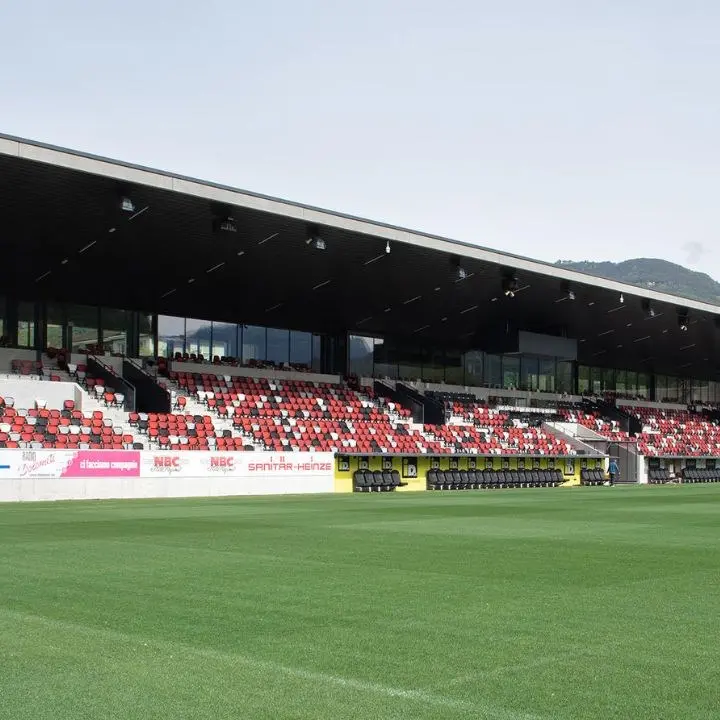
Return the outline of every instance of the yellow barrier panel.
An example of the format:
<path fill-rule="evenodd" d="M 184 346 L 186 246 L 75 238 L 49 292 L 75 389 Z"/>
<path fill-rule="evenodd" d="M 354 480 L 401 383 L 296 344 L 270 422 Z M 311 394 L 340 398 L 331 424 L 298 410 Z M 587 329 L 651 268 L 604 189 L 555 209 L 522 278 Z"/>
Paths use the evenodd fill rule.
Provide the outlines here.
<path fill-rule="evenodd" d="M 427 473 L 432 469 L 482 470 L 487 469 L 500 470 L 562 469 L 565 480 L 562 486 L 580 486 L 580 474 L 583 467 L 591 468 L 602 467 L 603 458 L 557 457 L 553 458 L 543 457 L 494 456 L 489 457 L 468 455 L 431 457 L 427 456 L 407 457 L 383 456 L 346 456 L 338 455 L 335 461 L 335 492 L 348 493 L 353 491 L 353 475 L 356 470 L 395 470 L 400 474 L 401 480 L 406 486 L 398 488 L 397 492 L 410 492 L 425 491 L 427 487 Z"/>

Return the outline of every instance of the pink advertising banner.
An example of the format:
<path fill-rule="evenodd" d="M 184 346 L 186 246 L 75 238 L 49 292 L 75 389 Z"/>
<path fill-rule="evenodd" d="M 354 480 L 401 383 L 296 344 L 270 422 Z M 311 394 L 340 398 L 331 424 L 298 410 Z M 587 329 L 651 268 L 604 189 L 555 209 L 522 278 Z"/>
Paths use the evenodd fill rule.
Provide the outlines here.
<path fill-rule="evenodd" d="M 61 477 L 73 477 L 77 478 L 94 477 L 140 477 L 140 451 L 130 450 L 80 450 L 73 454 L 72 458 L 62 472 Z"/>
<path fill-rule="evenodd" d="M 24 478 L 87 478 L 110 477 L 140 477 L 140 452 L 132 450 L 32 450 L 0 451 L 0 469 L 5 470 L 4 476 Z"/>

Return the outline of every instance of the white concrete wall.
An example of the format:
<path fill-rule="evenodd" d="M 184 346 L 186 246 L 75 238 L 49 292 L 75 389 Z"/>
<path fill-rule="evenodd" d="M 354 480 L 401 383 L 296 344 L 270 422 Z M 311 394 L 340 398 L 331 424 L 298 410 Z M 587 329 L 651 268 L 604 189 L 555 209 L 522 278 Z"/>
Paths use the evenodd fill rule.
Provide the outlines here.
<path fill-rule="evenodd" d="M 531 400 L 537 400 L 555 402 L 561 401 L 579 403 L 583 399 L 579 396 L 563 396 L 555 393 L 535 392 L 481 387 L 450 385 L 441 383 L 413 382 L 407 384 L 422 392 L 427 391 L 464 394 L 475 396 L 479 401 L 486 402 L 491 397 L 515 398 L 529 406 Z"/>
<path fill-rule="evenodd" d="M 7 373 L 11 372 L 11 364 L 14 359 L 35 361 L 37 358 L 37 354 L 35 350 L 25 349 L 0 348 L 0 373 Z"/>
<path fill-rule="evenodd" d="M 618 399 L 616 402 L 617 406 L 625 409 L 625 411 L 632 412 L 633 407 L 651 408 L 663 410 L 678 410 L 683 411 L 687 410 L 687 406 L 679 403 L 662 403 L 647 401 L 641 401 Z"/>
<path fill-rule="evenodd" d="M 221 376 L 244 377 L 260 379 L 264 378 L 291 381 L 301 381 L 321 383 L 339 384 L 342 380 L 341 376 L 324 374 L 251 368 L 223 366 L 172 361 L 169 365 L 172 370 L 176 372 L 211 374 Z"/>
<path fill-rule="evenodd" d="M 72 500 L 152 498 L 208 497 L 254 495 L 328 493 L 334 491 L 333 481 L 326 476 L 309 476 L 294 481 L 278 477 L 247 478 L 215 477 L 79 478 L 18 478 L 0 479 L 0 502 L 22 502 Z"/>
<path fill-rule="evenodd" d="M 15 399 L 15 408 L 35 408 L 35 401 L 40 398 L 46 401 L 48 409 L 62 409 L 65 400 L 74 400 L 76 408 L 81 409 L 83 393 L 80 387 L 73 383 L 35 380 L 18 376 L 11 376 L 11 379 L 0 379 L 0 396 L 4 398 L 11 397 Z"/>
<path fill-rule="evenodd" d="M 548 424 L 559 429 L 572 437 L 582 440 L 599 440 L 609 442 L 607 438 L 593 430 L 579 423 L 563 423 L 556 422 Z"/>
<path fill-rule="evenodd" d="M 330 453 L 288 453 L 164 452 L 113 450 L 36 450 L 0 449 L 0 502 L 82 499 L 190 497 L 325 493 L 334 492 L 334 456 Z"/>

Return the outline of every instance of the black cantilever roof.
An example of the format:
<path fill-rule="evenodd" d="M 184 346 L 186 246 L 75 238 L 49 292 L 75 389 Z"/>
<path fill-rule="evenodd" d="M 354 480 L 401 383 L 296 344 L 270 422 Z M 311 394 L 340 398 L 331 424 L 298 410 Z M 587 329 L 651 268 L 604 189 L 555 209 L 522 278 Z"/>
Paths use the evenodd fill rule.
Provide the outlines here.
<path fill-rule="evenodd" d="M 434 347 L 487 349 L 485 340 L 511 328 L 578 339 L 579 360 L 586 364 L 715 379 L 720 365 L 715 361 L 720 307 L 590 276 L 553 265 L 431 235 L 8 136 L 0 135 L 0 234 L 5 262 L 0 265 L 0 279 L 6 292 L 22 298 L 76 302 L 198 318 L 322 332 L 392 336 Z M 232 216 L 237 232 L 218 232 L 217 220 Z M 513 277 L 518 282 L 515 297 L 505 296 L 503 282 Z M 135 212 L 125 212 L 119 207 L 122 196 L 132 199 Z M 325 249 L 318 249 L 311 238 L 321 238 Z M 687 315 L 683 332 L 678 317 Z"/>

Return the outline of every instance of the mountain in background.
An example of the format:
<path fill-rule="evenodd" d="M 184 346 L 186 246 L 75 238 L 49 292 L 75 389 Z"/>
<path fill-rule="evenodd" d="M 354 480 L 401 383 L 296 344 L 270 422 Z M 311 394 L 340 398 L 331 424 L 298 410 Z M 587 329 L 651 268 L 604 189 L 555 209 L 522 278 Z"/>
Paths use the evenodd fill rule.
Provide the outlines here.
<path fill-rule="evenodd" d="M 647 258 L 638 258 L 618 263 L 562 260 L 554 263 L 561 267 L 608 279 L 704 302 L 720 305 L 720 284 L 707 274 L 690 270 L 681 266 L 664 260 Z"/>

